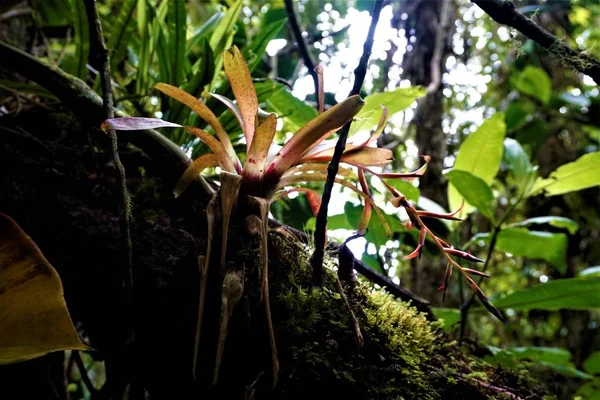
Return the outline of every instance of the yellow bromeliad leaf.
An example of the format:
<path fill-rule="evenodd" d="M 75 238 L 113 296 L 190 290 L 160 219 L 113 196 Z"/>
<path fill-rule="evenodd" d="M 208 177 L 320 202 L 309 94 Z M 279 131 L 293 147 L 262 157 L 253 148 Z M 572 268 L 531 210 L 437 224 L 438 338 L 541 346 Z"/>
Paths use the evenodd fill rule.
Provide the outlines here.
<path fill-rule="evenodd" d="M 173 191 L 174 197 L 179 197 L 198 176 L 204 169 L 217 166 L 219 163 L 218 157 L 214 154 L 210 153 L 199 157 L 191 164 L 187 168 L 177 183 Z"/>
<path fill-rule="evenodd" d="M 243 128 L 248 148 L 249 150 L 254 136 L 258 110 L 258 100 L 248 67 L 241 53 L 237 47 L 233 47 L 224 52 L 223 60 L 224 64 L 224 69 L 229 81 L 234 95 L 237 101 L 243 122 Z"/>
<path fill-rule="evenodd" d="M 254 184 L 261 180 L 270 147 L 272 143 L 276 130 L 277 122 L 277 118 L 275 114 L 270 114 L 264 122 L 257 127 L 255 136 L 249 149 L 243 171 L 244 179 L 248 179 L 250 184 Z"/>
<path fill-rule="evenodd" d="M 393 161 L 393 153 L 391 150 L 387 149 L 371 147 L 356 147 L 351 150 L 344 152 L 340 161 L 349 164 L 360 167 L 363 166 L 379 166 L 388 164 Z M 301 162 L 329 162 L 333 155 L 335 149 L 330 149 L 313 155 L 302 158 Z"/>
<path fill-rule="evenodd" d="M 213 128 L 219 140 L 222 144 L 230 158 L 236 163 L 239 163 L 236 153 L 227 133 L 218 119 L 212 111 L 201 101 L 192 95 L 174 86 L 163 83 L 157 83 L 154 87 L 158 90 L 172 98 L 180 102 L 192 110 L 201 118 Z"/>
<path fill-rule="evenodd" d="M 188 126 L 184 126 L 183 128 L 197 137 L 208 146 L 211 151 L 217 156 L 219 163 L 220 167 L 226 171 L 232 173 L 237 173 L 232 159 L 228 157 L 227 153 L 221 142 L 220 142 L 207 132 L 201 129 L 193 127 Z"/>
<path fill-rule="evenodd" d="M 63 295 L 63 288 L 58 274 L 48 262 L 32 239 L 24 233 L 12 218 L 0 213 L 0 364 L 8 364 L 27 360 L 41 356 L 51 352 L 70 349 L 75 350 L 90 350 L 87 346 L 81 342 L 70 318 Z"/>

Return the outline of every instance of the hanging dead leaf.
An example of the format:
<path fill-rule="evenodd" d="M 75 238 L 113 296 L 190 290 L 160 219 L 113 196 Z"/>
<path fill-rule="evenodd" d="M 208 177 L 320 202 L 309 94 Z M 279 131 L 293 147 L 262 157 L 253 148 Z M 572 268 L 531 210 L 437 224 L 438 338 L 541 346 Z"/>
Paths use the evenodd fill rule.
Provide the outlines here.
<path fill-rule="evenodd" d="M 0 364 L 8 364 L 27 360 L 41 356 L 51 352 L 70 349 L 77 350 L 90 350 L 80 341 L 69 315 L 63 295 L 63 288 L 58 274 L 45 258 L 35 243 L 17 224 L 12 218 L 0 213 Z"/>

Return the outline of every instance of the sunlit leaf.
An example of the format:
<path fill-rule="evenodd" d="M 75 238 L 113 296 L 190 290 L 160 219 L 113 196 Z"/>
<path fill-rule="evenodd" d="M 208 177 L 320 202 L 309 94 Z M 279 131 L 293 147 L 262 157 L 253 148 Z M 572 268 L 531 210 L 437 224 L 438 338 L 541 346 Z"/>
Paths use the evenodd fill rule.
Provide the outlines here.
<path fill-rule="evenodd" d="M 432 310 L 437 319 L 441 321 L 443 328 L 446 332 L 450 332 L 453 328 L 461 319 L 460 310 L 451 308 L 447 308 L 433 307 Z"/>
<path fill-rule="evenodd" d="M 521 192 L 525 191 L 532 180 L 534 172 L 527 154 L 516 140 L 507 137 L 504 141 L 504 152 L 503 159 L 505 167 L 509 171 L 516 183 L 519 187 Z"/>
<path fill-rule="evenodd" d="M 593 266 L 591 267 L 585 268 L 585 269 L 579 272 L 578 276 L 582 278 L 595 278 L 600 277 L 600 266 Z"/>
<path fill-rule="evenodd" d="M 504 122 L 504 114 L 498 113 L 488 119 L 473 133 L 469 134 L 461 146 L 454 165 L 454 169 L 469 172 L 474 176 L 483 180 L 486 184 L 490 185 L 497 173 L 502 159 L 503 151 L 503 143 L 506 130 L 506 126 Z M 453 185 L 449 183 L 448 188 L 448 193 L 449 207 L 453 210 L 458 208 L 461 204 L 463 198 Z M 461 219 L 474 209 L 472 206 L 466 203 L 460 215 Z"/>
<path fill-rule="evenodd" d="M 359 114 L 357 114 L 357 121 L 352 131 L 365 130 L 370 130 L 377 126 L 381 116 L 381 105 L 383 105 L 388 109 L 389 117 L 400 111 L 404 110 L 411 106 L 416 100 L 426 94 L 426 89 L 419 87 L 411 87 L 407 88 L 398 88 L 392 91 L 371 94 L 365 98 L 365 105 Z"/>
<path fill-rule="evenodd" d="M 526 310 L 536 309 L 547 310 L 574 309 L 593 309 L 600 308 L 600 279 L 567 279 L 553 280 L 528 289 L 519 290 L 495 300 L 496 307 L 503 309 Z"/>
<path fill-rule="evenodd" d="M 573 162 L 562 165 L 552 172 L 547 179 L 538 178 L 530 191 L 527 195 L 535 195 L 543 192 L 546 196 L 551 196 L 563 194 L 588 188 L 600 185 L 600 152 L 596 152 L 586 154 Z"/>
<path fill-rule="evenodd" d="M 37 246 L 10 217 L 0 213 L 0 364 L 14 363 L 38 357 L 51 352 L 70 349 L 75 350 L 88 350 L 89 348 L 81 342 L 70 318 L 63 295 L 63 288 L 58 274 L 45 258 Z"/>

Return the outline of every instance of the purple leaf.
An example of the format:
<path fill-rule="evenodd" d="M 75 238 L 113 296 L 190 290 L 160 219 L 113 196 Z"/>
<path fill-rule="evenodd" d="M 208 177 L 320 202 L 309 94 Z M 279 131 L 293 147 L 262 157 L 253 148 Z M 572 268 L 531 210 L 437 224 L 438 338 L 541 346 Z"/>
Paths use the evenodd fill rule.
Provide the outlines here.
<path fill-rule="evenodd" d="M 121 118 L 118 118 L 105 120 L 101 125 L 101 129 L 106 132 L 111 129 L 123 131 L 140 130 L 161 128 L 165 127 L 170 128 L 174 128 L 181 127 L 181 125 L 173 123 L 156 118 L 128 117 Z"/>

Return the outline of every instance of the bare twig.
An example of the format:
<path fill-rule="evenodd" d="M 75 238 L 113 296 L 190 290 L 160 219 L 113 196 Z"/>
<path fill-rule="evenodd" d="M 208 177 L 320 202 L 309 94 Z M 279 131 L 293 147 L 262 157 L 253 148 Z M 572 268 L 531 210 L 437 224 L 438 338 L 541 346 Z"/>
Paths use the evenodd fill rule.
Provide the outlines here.
<path fill-rule="evenodd" d="M 441 65 L 444 53 L 445 45 L 445 40 L 448 31 L 450 18 L 450 6 L 452 2 L 451 0 L 445 0 L 441 2 L 440 18 L 439 16 L 440 27 L 436 35 L 435 45 L 433 54 L 430 65 L 431 71 L 431 79 L 427 89 L 427 93 L 435 93 L 438 89 L 441 83 Z"/>
<path fill-rule="evenodd" d="M 126 184 L 126 174 L 118 152 L 118 140 L 116 131 L 110 129 L 108 133 L 111 143 L 111 151 L 114 164 L 117 169 L 118 190 L 120 197 L 120 223 L 121 237 L 126 253 L 126 259 L 124 263 L 121 277 L 123 287 L 130 306 L 132 305 L 133 285 L 132 258 L 132 244 L 130 232 L 131 207 L 130 202 L 130 198 Z M 85 0 L 85 5 L 89 20 L 90 26 L 90 39 L 96 42 L 96 48 L 101 54 L 99 55 L 101 66 L 100 64 L 101 83 L 104 114 L 106 119 L 111 119 L 115 117 L 113 102 L 109 54 L 104 41 L 103 35 L 95 0 Z M 129 325 L 127 336 L 127 341 L 132 342 L 134 336 L 132 323 Z"/>
<path fill-rule="evenodd" d="M 334 153 L 328 167 L 328 174 L 323 193 L 322 200 L 317 217 L 316 228 L 314 233 L 315 245 L 315 250 L 311 258 L 311 263 L 313 270 L 315 284 L 321 287 L 323 280 L 323 262 L 325 249 L 328 206 L 331 196 L 334 181 L 339 168 L 339 163 L 346 146 L 347 137 L 352 121 L 350 121 L 340 130 Z M 373 43 L 375 31 L 383 4 L 383 0 L 377 0 L 371 13 L 372 18 L 367 37 L 364 43 L 363 52 L 359 64 L 354 72 L 354 84 L 349 96 L 359 94 L 363 84 L 366 74 Z"/>
<path fill-rule="evenodd" d="M 288 16 L 288 18 L 293 35 L 295 39 L 303 61 L 314 81 L 315 93 L 318 97 L 319 89 L 318 74 L 314 63 L 309 52 L 305 41 L 302 36 L 302 32 L 295 12 L 294 5 L 292 0 L 284 0 L 285 5 Z"/>
<path fill-rule="evenodd" d="M 541 27 L 532 20 L 521 13 L 517 10 L 513 2 L 509 0 L 471 0 L 476 4 L 492 18 L 499 23 L 516 29 L 520 32 L 540 45 L 551 53 L 559 57 L 563 62 L 582 73 L 588 75 L 598 84 L 600 84 L 600 61 L 585 52 L 579 52 L 571 48 L 564 42 Z"/>

